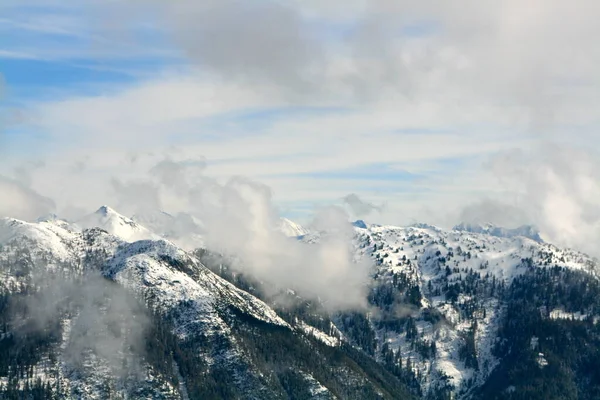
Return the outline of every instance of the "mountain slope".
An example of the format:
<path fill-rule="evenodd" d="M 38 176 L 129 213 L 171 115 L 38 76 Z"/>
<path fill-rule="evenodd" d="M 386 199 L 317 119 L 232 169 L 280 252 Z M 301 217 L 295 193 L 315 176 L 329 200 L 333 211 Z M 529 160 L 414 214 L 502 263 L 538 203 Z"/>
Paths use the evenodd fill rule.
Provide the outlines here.
<path fill-rule="evenodd" d="M 596 279 L 589 279 L 589 275 L 578 270 L 556 267 L 539 268 L 529 263 L 525 273 L 516 278 L 503 295 L 505 317 L 500 321 L 496 342 L 493 348 L 494 353 L 499 360 L 498 366 L 482 386 L 473 391 L 473 397 L 485 399 L 579 400 L 590 400 L 600 398 L 600 328 L 600 282 Z"/>
<path fill-rule="evenodd" d="M 309 233 L 309 231 L 300 225 L 286 218 L 281 218 L 280 221 L 279 229 L 285 236 L 292 237 L 297 237 L 305 235 Z"/>
<path fill-rule="evenodd" d="M 374 308 L 369 318 L 359 315 L 352 316 L 350 325 L 347 317 L 334 319 L 338 328 L 345 334 L 346 338 L 392 370 L 400 368 L 413 370 L 420 387 L 421 395 L 428 398 L 469 398 L 477 393 L 476 388 L 487 385 L 493 372 L 504 364 L 506 355 L 498 351 L 497 342 L 501 337 L 501 327 L 507 323 L 507 309 L 511 300 L 508 294 L 522 277 L 538 270 L 544 271 L 556 267 L 567 273 L 580 274 L 589 285 L 597 283 L 599 268 L 597 262 L 578 252 L 566 250 L 519 235 L 498 236 L 493 232 L 476 233 L 463 230 L 446 231 L 432 226 L 420 225 L 406 228 L 360 224 L 354 224 L 356 233 L 355 239 L 356 259 L 371 258 L 376 265 L 372 275 L 373 281 L 369 301 Z M 545 319 L 550 320 L 552 315 L 561 315 L 559 310 L 567 307 L 573 315 L 599 316 L 599 310 L 584 307 L 574 308 L 557 301 L 553 310 L 548 310 Z M 314 234 L 303 238 L 308 243 L 319 241 L 321 236 Z M 562 290 L 577 290 L 571 286 Z"/>

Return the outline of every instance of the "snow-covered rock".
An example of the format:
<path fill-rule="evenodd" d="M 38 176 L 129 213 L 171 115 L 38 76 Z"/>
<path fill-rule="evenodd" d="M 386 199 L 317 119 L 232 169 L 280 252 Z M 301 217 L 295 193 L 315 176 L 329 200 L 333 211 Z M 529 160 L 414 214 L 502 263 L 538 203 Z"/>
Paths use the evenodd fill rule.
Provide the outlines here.
<path fill-rule="evenodd" d="M 297 237 L 305 235 L 310 232 L 307 229 L 296 223 L 286 218 L 281 218 L 280 220 L 279 229 L 283 234 L 289 237 Z"/>
<path fill-rule="evenodd" d="M 158 234 L 154 233 L 147 228 L 137 223 L 131 219 L 120 214 L 108 206 L 101 206 L 97 211 L 82 218 L 76 221 L 76 225 L 83 229 L 96 228 L 100 228 L 121 239 L 128 242 L 133 242 L 146 239 L 157 240 L 161 238 Z"/>

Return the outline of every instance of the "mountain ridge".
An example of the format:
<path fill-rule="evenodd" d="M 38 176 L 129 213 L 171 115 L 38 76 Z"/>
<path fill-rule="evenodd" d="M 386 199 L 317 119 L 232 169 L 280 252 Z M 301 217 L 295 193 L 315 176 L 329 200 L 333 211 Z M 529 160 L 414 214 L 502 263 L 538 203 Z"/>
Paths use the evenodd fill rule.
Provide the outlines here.
<path fill-rule="evenodd" d="M 279 296 L 267 296 L 261 288 L 274 283 L 258 281 L 222 256 L 211 257 L 208 250 L 191 252 L 106 206 L 95 212 L 99 226 L 84 229 L 54 216 L 31 223 L 9 218 L 0 219 L 0 360 L 0 390 L 20 394 L 39 377 L 50 392 L 104 399 L 110 392 L 137 398 L 142 392 L 160 398 L 177 398 L 181 395 L 225 398 L 295 398 L 300 392 L 311 398 L 394 398 L 457 399 L 510 398 L 530 389 L 513 371 L 523 368 L 531 379 L 565 364 L 574 372 L 555 375 L 565 389 L 555 389 L 564 398 L 584 398 L 585 389 L 594 390 L 596 381 L 580 368 L 594 362 L 595 325 L 600 321 L 600 267 L 594 258 L 520 235 L 498 236 L 494 230 L 475 232 L 465 229 L 446 230 L 425 224 L 402 227 L 347 222 L 354 230 L 352 249 L 355 261 L 367 260 L 373 265 L 368 282 L 368 310 L 326 311 L 317 299 L 304 299 L 291 288 L 281 287 Z M 29 335 L 19 331 L 10 310 L 30 309 L 41 306 L 59 325 L 42 318 L 48 332 L 57 332 L 30 349 Z M 570 354 L 552 345 L 552 340 L 563 342 L 584 328 L 588 334 L 581 343 L 592 350 L 572 362 Z M 154 378 L 141 382 L 130 368 L 116 374 L 114 353 Z M 310 231 L 296 238 L 308 246 L 325 240 L 330 233 Z M 73 366 L 69 353 L 74 343 L 83 347 L 80 366 Z M 116 352 L 101 348 L 107 342 L 131 345 L 131 350 Z M 113 338 L 108 327 L 117 324 L 130 333 L 121 339 Z M 542 380 L 531 398 L 550 398 Z M 87 313 L 99 320 L 80 333 Z M 60 305 L 44 292 L 49 289 L 62 293 Z M 34 322 L 41 317 L 21 312 L 18 320 Z M 25 359 L 14 358 L 24 352 L 14 345 L 19 342 L 32 355 Z M 151 320 L 145 330 L 136 333 L 136 321 Z M 15 375 L 16 367 L 27 368 L 26 380 Z M 91 341 L 82 332 L 95 332 L 101 340 Z M 134 234 L 150 232 L 149 239 L 135 240 Z M 142 351 L 131 344 L 141 341 L 148 347 Z M 117 321 L 105 311 L 116 307 Z M 230 376 L 237 377 L 231 386 L 224 386 Z M 519 326 L 521 334 L 513 333 L 511 326 Z M 512 358 L 510 348 L 522 355 Z"/>
<path fill-rule="evenodd" d="M 534 227 L 530 225 L 524 225 L 514 228 L 503 228 L 490 223 L 484 224 L 478 224 L 464 223 L 464 222 L 452 227 L 453 230 L 487 234 L 493 236 L 509 238 L 511 237 L 520 236 L 526 237 L 540 243 L 544 242 L 538 230 Z"/>
<path fill-rule="evenodd" d="M 51 392 L 60 397 L 106 398 L 118 393 L 132 397 L 178 398 L 184 391 L 191 398 L 277 398 L 292 392 L 318 393 L 321 398 L 346 398 L 364 392 L 366 398 L 410 398 L 397 379 L 350 348 L 346 349 L 320 340 L 319 336 L 302 325 L 294 327 L 265 303 L 214 274 L 189 253 L 164 239 L 129 242 L 97 227 L 81 231 L 67 229 L 50 222 L 30 223 L 7 219 L 2 221 L 2 247 L 0 251 L 0 317 L 5 322 L 0 333 L 0 355 L 6 355 L 0 363 L 0 393 L 21 393 L 33 390 Z M 18 331 L 15 320 L 8 318 L 3 299 L 13 302 L 32 301 L 41 296 L 43 304 L 53 304 L 55 295 L 44 294 L 46 290 L 62 292 L 60 306 L 44 305 L 46 312 L 58 325 L 51 324 L 43 332 L 57 332 L 45 337 L 42 347 L 25 347 L 32 355 L 25 360 L 12 351 L 24 352 L 13 346 L 28 346 L 28 334 Z M 141 318 L 140 311 L 133 312 L 122 304 L 145 302 L 152 322 L 137 340 L 135 321 Z M 139 353 L 140 349 L 123 352 L 108 351 L 101 346 L 139 342 L 142 337 L 152 347 Z M 292 361 L 285 350 L 265 363 L 257 361 L 269 355 L 259 349 L 265 346 L 294 349 L 297 369 L 290 369 Z M 132 363 L 152 380 L 139 381 L 134 370 L 127 369 L 115 375 L 115 363 L 119 364 Z M 78 365 L 71 362 L 73 343 L 84 348 L 77 353 Z M 333 376 L 318 364 L 336 366 L 340 376 Z M 28 372 L 19 378 L 15 373 L 18 365 L 26 365 Z M 34 322 L 41 317 L 25 313 L 18 319 Z M 121 327 L 125 336 L 111 336 L 110 331 Z M 101 209 L 101 217 L 115 217 L 110 209 Z M 92 332 L 103 340 L 93 340 L 85 336 Z M 116 305 L 121 314 L 105 313 Z M 163 362 L 170 359 L 177 368 L 166 367 Z M 130 298 L 136 299 L 114 303 L 113 299 Z M 89 314 L 99 316 L 85 323 Z M 236 378 L 229 381 L 219 374 Z M 102 280 L 91 279 L 99 273 Z"/>

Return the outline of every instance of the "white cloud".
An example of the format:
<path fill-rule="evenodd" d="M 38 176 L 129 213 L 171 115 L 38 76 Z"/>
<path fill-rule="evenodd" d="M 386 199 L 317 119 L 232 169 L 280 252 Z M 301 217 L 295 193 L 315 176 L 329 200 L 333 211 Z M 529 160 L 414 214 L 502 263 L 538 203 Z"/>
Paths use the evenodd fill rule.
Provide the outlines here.
<path fill-rule="evenodd" d="M 353 215 L 359 217 L 364 217 L 376 211 L 381 212 L 383 207 L 367 202 L 360 198 L 357 194 L 352 193 L 343 197 L 343 202 L 349 207 Z"/>
<path fill-rule="evenodd" d="M 37 60 L 41 58 L 38 55 L 21 51 L 8 50 L 4 49 L 0 49 L 0 58 L 4 59 L 8 59 L 31 60 Z"/>
<path fill-rule="evenodd" d="M 10 217 L 25 220 L 31 220 L 54 211 L 55 207 L 54 202 L 50 199 L 42 196 L 31 189 L 14 180 L 4 177 L 0 175 L 0 217 Z"/>
<path fill-rule="evenodd" d="M 223 178 L 240 174 L 261 180 L 270 185 L 278 201 L 334 201 L 351 192 L 360 192 L 363 188 L 406 189 L 406 183 L 389 181 L 375 182 L 364 179 L 342 182 L 326 173 L 365 168 L 370 164 L 391 164 L 391 168 L 403 169 L 410 173 L 427 176 L 446 168 L 435 165 L 438 160 L 480 157 L 511 147 L 517 142 L 495 134 L 482 135 L 475 138 L 469 133 L 410 133 L 410 128 L 425 123 L 426 119 L 414 120 L 419 111 L 415 106 L 395 115 L 389 110 L 355 111 L 339 114 L 277 118 L 256 132 L 247 133 L 243 122 L 236 125 L 233 130 L 223 133 L 202 130 L 202 122 L 211 116 L 233 114 L 259 103 L 268 108 L 273 103 L 251 93 L 201 84 L 190 78 L 162 84 L 154 82 L 99 97 L 83 97 L 34 106 L 37 129 L 52 135 L 55 154 L 62 154 L 48 161 L 46 169 L 37 174 L 34 187 L 56 199 L 59 204 L 73 203 L 93 209 L 101 202 L 116 205 L 114 193 L 108 183 L 114 176 L 123 183 L 146 174 L 147 169 L 166 154 L 182 161 L 206 156 L 209 175 Z M 89 154 L 89 159 L 79 165 L 77 174 L 72 173 L 73 163 Z M 179 142 L 179 155 L 164 144 Z M 132 165 L 129 160 L 131 152 L 138 154 L 138 162 Z M 302 174 L 324 174 L 318 181 Z M 409 128 L 408 132 L 393 133 Z M 431 125 L 442 123 L 430 120 Z"/>
<path fill-rule="evenodd" d="M 559 0 L 523 2 L 511 0 L 491 5 L 472 0 L 464 0 L 450 3 L 439 0 L 420 2 L 376 1 L 353 2 L 349 13 L 347 2 L 329 1 L 319 6 L 313 3 L 268 1 L 250 5 L 232 1 L 220 2 L 166 2 L 156 0 L 167 28 L 198 65 L 230 80 L 242 77 L 246 84 L 256 83 L 255 88 L 276 85 L 296 93 L 347 99 L 348 94 L 369 99 L 386 97 L 395 93 L 420 102 L 429 101 L 472 108 L 481 103 L 503 109 L 522 108 L 523 117 L 535 124 L 561 116 L 555 114 L 579 99 L 581 88 L 572 88 L 573 76 L 594 86 L 598 75 L 596 67 L 600 54 L 594 40 L 600 30 L 595 21 L 600 12 L 598 4 L 592 0 L 582 0 L 574 4 Z M 336 30 L 337 12 L 344 16 L 342 20 L 350 21 L 350 34 L 314 41 L 316 21 Z M 415 38 L 402 33 L 402 29 L 425 24 L 433 26 L 427 36 Z M 141 5 L 133 1 L 133 7 Z"/>
<path fill-rule="evenodd" d="M 201 163 L 179 162 L 167 159 L 159 162 L 151 168 L 147 177 L 141 180 L 115 185 L 121 197 L 126 197 L 126 207 L 137 207 L 130 212 L 137 214 L 151 213 L 160 208 L 175 214 L 182 212 L 201 221 L 203 241 L 208 248 L 233 257 L 234 268 L 248 272 L 265 283 L 265 289 L 268 295 L 276 295 L 281 289 L 292 288 L 305 297 L 321 299 L 330 309 L 360 308 L 365 306 L 369 268 L 368 264 L 354 264 L 351 257 L 350 242 L 352 230 L 345 212 L 338 208 L 321 209 L 315 216 L 313 224 L 316 229 L 329 231 L 320 244 L 308 245 L 287 237 L 278 231 L 279 221 L 279 211 L 273 201 L 271 189 L 267 186 L 244 177 L 234 177 L 222 183 L 204 174 L 204 168 Z M 196 226 L 179 225 L 178 235 L 186 236 L 198 230 Z"/>
<path fill-rule="evenodd" d="M 412 217 L 450 225 L 461 205 L 478 202 L 480 198 L 498 199 L 525 210 L 528 218 L 539 224 L 555 218 L 561 229 L 548 222 L 546 228 L 559 242 L 570 243 L 560 232 L 576 237 L 575 227 L 590 217 L 590 206 L 582 206 L 580 192 L 593 192 L 597 179 L 581 169 L 580 159 L 559 163 L 561 149 L 544 150 L 555 156 L 544 162 L 550 168 L 541 173 L 539 165 L 518 160 L 521 169 L 496 183 L 481 161 L 514 147 L 530 152 L 543 139 L 552 139 L 565 148 L 578 145 L 591 155 L 600 151 L 597 140 L 600 70 L 600 49 L 597 45 L 599 4 L 590 0 L 567 3 L 559 0 L 522 2 L 511 0 L 486 5 L 475 0 L 410 2 L 404 1 L 264 1 L 258 5 L 234 2 L 152 1 L 93 3 L 91 10 L 104 9 L 101 19 L 94 21 L 95 34 L 109 41 L 126 34 L 129 25 L 148 24 L 150 14 L 161 32 L 168 32 L 189 58 L 193 71 L 164 73 L 128 86 L 110 87 L 95 96 L 76 96 L 30 105 L 28 110 L 35 118 L 35 129 L 49 135 L 54 160 L 35 174 L 32 187 L 57 199 L 58 205 L 98 206 L 92 202 L 130 201 L 122 185 L 138 180 L 166 154 L 178 161 L 205 156 L 208 162 L 206 173 L 221 179 L 240 174 L 262 180 L 272 188 L 275 200 L 308 204 L 337 200 L 348 193 L 357 193 L 372 203 L 389 203 L 389 210 L 377 217 L 405 221 Z M 317 179 L 297 174 L 329 172 L 362 167 L 381 162 L 420 176 L 413 182 Z M 531 203 L 546 211 L 533 212 L 526 202 L 514 203 L 515 184 L 528 185 L 532 181 L 563 195 L 544 202 L 534 195 Z M 259 116 L 262 110 L 288 107 L 338 107 L 344 111 L 297 114 L 291 113 L 269 118 Z M 68 167 L 83 154 L 91 154 L 84 171 L 76 175 Z M 239 114 L 254 111 L 261 123 L 256 126 Z M 127 161 L 131 150 L 140 156 L 137 164 Z M 176 155 L 170 151 L 172 143 L 183 149 Z M 576 188 L 566 180 L 583 178 Z M 143 47 L 142 41 L 133 44 L 136 49 Z M 493 214 L 493 208 L 479 208 Z"/>
<path fill-rule="evenodd" d="M 501 197 L 504 202 L 525 212 L 528 219 L 538 226 L 544 235 L 551 241 L 560 245 L 578 248 L 595 255 L 600 255 L 596 245 L 600 238 L 600 209 L 596 200 L 600 195 L 600 166 L 596 157 L 584 151 L 562 147 L 558 148 L 550 144 L 534 152 L 513 152 L 504 157 L 497 157 L 491 167 L 505 189 L 505 196 Z"/>
<path fill-rule="evenodd" d="M 34 106 L 31 111 L 37 125 L 62 143 L 75 139 L 77 148 L 88 146 L 104 148 L 120 147 L 124 144 L 130 147 L 154 148 L 148 145 L 163 144 L 177 135 L 195 133 L 193 125 L 203 118 L 231 111 L 254 107 L 267 107 L 273 104 L 277 104 L 277 100 L 270 101 L 244 88 L 240 88 L 235 85 L 217 85 L 201 81 L 191 76 L 164 76 L 154 81 L 140 83 L 125 89 L 114 89 L 97 96 L 77 96 Z"/>

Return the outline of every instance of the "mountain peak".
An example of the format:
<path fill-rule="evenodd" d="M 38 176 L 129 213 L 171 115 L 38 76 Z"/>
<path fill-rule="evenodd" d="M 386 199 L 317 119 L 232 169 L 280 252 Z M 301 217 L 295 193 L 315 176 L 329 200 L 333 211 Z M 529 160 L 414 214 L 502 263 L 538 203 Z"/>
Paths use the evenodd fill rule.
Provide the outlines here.
<path fill-rule="evenodd" d="M 308 233 L 308 230 L 300 225 L 286 218 L 280 218 L 279 229 L 283 234 L 289 237 L 297 237 L 305 235 Z"/>
<path fill-rule="evenodd" d="M 102 205 L 95 213 L 95 214 L 100 215 L 105 217 L 111 215 L 118 214 L 115 210 L 106 205 Z"/>
<path fill-rule="evenodd" d="M 95 212 L 77 221 L 77 225 L 84 229 L 93 228 L 97 227 L 103 229 L 112 234 L 128 242 L 148 239 L 153 240 L 161 239 L 159 235 L 155 234 L 145 227 L 122 215 L 107 205 L 103 205 Z"/>
<path fill-rule="evenodd" d="M 361 221 L 360 219 L 353 222 L 352 223 L 353 226 L 359 228 L 363 229 L 367 229 L 368 227 L 366 223 L 362 220 Z"/>

